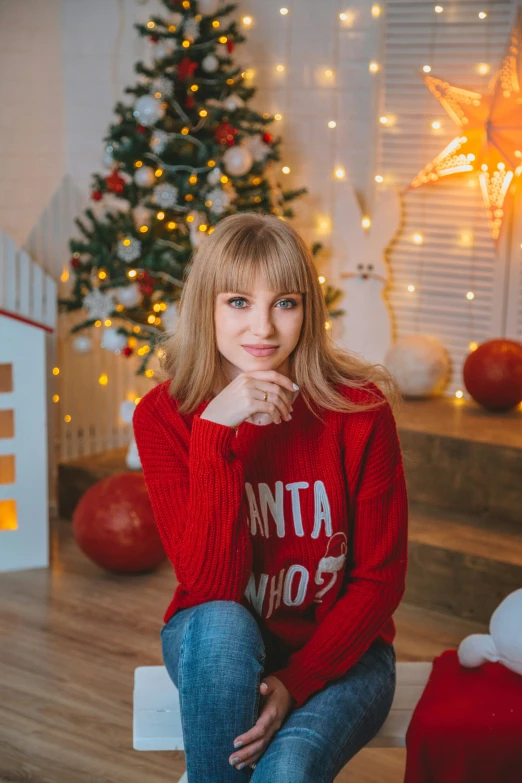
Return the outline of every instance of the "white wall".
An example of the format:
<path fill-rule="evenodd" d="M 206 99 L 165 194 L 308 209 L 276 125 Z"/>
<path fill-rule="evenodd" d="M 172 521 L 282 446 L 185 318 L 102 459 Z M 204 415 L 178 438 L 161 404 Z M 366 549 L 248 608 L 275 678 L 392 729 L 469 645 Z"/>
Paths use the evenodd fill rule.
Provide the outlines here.
<path fill-rule="evenodd" d="M 1 0 L 0 5 L 0 147 L 2 151 L 2 162 L 0 172 L 0 227 L 20 245 L 38 218 L 41 210 L 61 182 L 65 164 L 65 144 L 62 41 L 61 28 L 62 0 L 48 0 L 44 3 L 33 0 Z"/>

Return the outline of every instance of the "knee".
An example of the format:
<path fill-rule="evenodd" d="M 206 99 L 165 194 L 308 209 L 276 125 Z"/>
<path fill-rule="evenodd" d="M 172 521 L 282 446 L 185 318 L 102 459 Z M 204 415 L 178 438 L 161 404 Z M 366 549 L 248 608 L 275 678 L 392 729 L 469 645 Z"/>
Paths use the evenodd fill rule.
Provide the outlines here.
<path fill-rule="evenodd" d="M 250 659 L 256 659 L 260 664 L 264 664 L 265 654 L 264 640 L 256 620 L 246 608 L 237 602 L 215 600 L 198 605 L 194 611 L 184 632 L 182 643 L 185 657 L 189 656 L 192 663 L 202 667 L 211 666 L 213 669 L 223 667 L 236 669 L 242 666 Z"/>

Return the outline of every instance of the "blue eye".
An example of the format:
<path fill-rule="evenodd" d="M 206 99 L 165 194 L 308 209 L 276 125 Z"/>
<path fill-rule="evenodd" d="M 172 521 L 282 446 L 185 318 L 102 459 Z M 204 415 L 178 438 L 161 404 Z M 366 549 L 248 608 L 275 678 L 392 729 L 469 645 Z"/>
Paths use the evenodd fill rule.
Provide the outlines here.
<path fill-rule="evenodd" d="M 231 305 L 233 309 L 246 309 L 242 307 L 235 307 L 230 303 L 237 301 L 246 301 L 245 297 L 235 297 L 228 300 L 227 299 L 227 303 Z M 278 302 L 290 302 L 291 306 L 290 307 L 278 308 L 281 309 L 292 309 L 299 304 L 293 299 L 283 299 Z"/>

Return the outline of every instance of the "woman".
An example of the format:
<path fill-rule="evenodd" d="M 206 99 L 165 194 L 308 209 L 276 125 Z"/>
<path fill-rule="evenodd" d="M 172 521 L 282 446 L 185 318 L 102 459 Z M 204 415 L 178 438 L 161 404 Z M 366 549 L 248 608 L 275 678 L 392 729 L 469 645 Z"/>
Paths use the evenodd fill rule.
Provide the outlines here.
<path fill-rule="evenodd" d="M 179 693 L 189 783 L 220 783 L 250 779 L 255 783 L 331 783 L 345 764 L 378 732 L 390 711 L 395 689 L 394 613 L 404 593 L 407 561 L 407 498 L 401 452 L 392 408 L 401 396 L 387 371 L 337 348 L 325 326 L 328 316 L 312 257 L 301 237 L 286 221 L 256 213 L 240 213 L 222 219 L 196 254 L 183 289 L 178 324 L 164 344 L 165 380 L 145 395 L 133 414 L 135 436 L 158 528 L 179 584 L 165 615 L 161 635 L 164 663 Z M 269 346 L 263 352 L 247 346 Z"/>

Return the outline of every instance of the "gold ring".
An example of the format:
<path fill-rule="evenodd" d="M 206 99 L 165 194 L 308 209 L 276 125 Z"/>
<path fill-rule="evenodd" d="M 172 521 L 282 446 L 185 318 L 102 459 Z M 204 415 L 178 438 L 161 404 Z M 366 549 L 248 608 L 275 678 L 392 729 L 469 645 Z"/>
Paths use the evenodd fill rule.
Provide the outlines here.
<path fill-rule="evenodd" d="M 264 395 L 264 400 L 266 403 L 267 399 L 267 393 L 265 390 Z"/>

